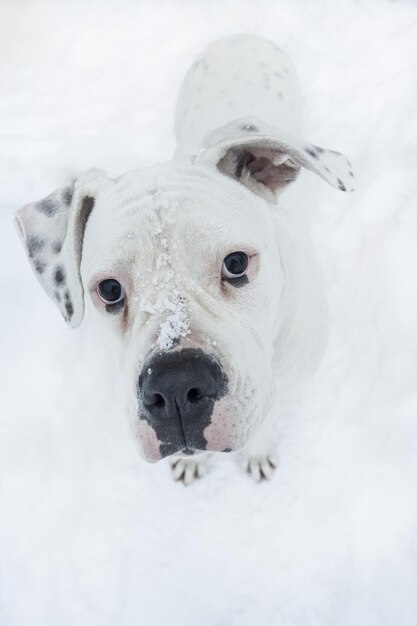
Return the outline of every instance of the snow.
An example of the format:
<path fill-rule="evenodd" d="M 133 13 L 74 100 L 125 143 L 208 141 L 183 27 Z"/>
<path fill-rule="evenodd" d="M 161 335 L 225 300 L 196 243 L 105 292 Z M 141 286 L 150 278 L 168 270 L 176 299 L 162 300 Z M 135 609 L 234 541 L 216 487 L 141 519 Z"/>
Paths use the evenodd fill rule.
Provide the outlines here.
<path fill-rule="evenodd" d="M 178 289 L 175 274 L 171 268 L 171 256 L 165 252 L 161 252 L 156 259 L 156 266 L 155 273 L 152 277 L 153 290 L 152 301 L 145 297 L 140 298 L 139 307 L 141 311 L 157 316 L 160 320 L 159 333 L 156 340 L 155 345 L 159 350 L 168 350 L 173 347 L 178 339 L 187 337 L 190 333 L 190 326 L 186 307 Z M 163 239 L 158 243 L 164 248 L 163 242 L 167 239 Z"/>
<path fill-rule="evenodd" d="M 174 288 L 171 291 L 171 299 L 167 298 L 164 299 L 161 306 L 157 308 L 158 312 L 168 314 L 160 325 L 159 335 L 156 340 L 157 347 L 161 350 L 167 350 L 171 348 L 175 345 L 175 341 L 179 338 L 184 338 L 190 333 L 188 316 L 185 304 L 181 299 L 178 289 Z"/>
<path fill-rule="evenodd" d="M 5 626 L 173 626 L 278 624 L 282 626 L 409 626 L 417 624 L 417 443 L 417 261 L 415 200 L 417 193 L 417 5 L 411 2 L 332 0 L 299 1 L 219 2 L 165 1 L 15 2 L 3 0 L 0 5 L 1 315 L 2 450 L 1 519 L 1 623 Z M 314 235 L 323 269 L 333 325 L 330 344 L 320 371 L 295 413 L 283 416 L 279 425 L 279 467 L 273 482 L 255 486 L 229 456 L 216 460 L 207 476 L 188 489 L 172 482 L 166 463 L 147 465 L 139 460 L 118 393 L 116 362 L 110 379 L 105 372 L 101 353 L 91 351 L 89 324 L 71 333 L 35 281 L 11 222 L 14 209 L 45 195 L 83 169 L 100 166 L 114 175 L 166 159 L 174 150 L 173 111 L 180 80 L 195 55 L 215 38 L 243 30 L 270 37 L 289 51 L 299 72 L 306 105 L 306 140 L 347 153 L 357 174 L 357 192 L 344 196 L 311 176 L 311 198 Z"/>

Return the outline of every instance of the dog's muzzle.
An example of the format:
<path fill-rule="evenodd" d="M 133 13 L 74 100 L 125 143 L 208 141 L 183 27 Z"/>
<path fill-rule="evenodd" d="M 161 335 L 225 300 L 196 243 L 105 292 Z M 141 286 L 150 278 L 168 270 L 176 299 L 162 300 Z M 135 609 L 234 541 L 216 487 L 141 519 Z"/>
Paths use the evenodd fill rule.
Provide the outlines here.
<path fill-rule="evenodd" d="M 146 363 L 139 377 L 138 391 L 142 406 L 141 419 L 145 419 L 155 432 L 159 445 L 161 458 L 179 451 L 191 454 L 197 450 L 206 450 L 207 442 L 204 436 L 204 430 L 210 424 L 215 402 L 227 393 L 227 379 L 219 362 L 214 356 L 206 354 L 200 349 L 189 348 L 174 352 L 159 353 Z"/>

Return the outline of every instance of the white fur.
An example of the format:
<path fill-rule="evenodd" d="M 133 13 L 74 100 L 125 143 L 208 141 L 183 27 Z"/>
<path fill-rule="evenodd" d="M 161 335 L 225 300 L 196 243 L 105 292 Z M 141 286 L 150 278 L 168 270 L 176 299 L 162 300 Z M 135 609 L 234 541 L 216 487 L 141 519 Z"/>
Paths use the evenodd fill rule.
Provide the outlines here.
<path fill-rule="evenodd" d="M 182 84 L 176 106 L 175 126 L 177 142 L 176 157 L 197 153 L 201 147 L 204 139 L 211 131 L 224 125 L 233 120 L 250 117 L 256 117 L 273 126 L 299 136 L 301 129 L 301 102 L 297 77 L 291 60 L 278 46 L 262 38 L 248 35 L 236 35 L 216 42 L 201 54 L 192 65 Z"/>
<path fill-rule="evenodd" d="M 81 324 L 85 303 L 108 336 L 113 336 L 126 383 L 127 408 L 142 454 L 149 462 L 161 458 L 160 442 L 152 426 L 140 416 L 143 409 L 137 392 L 138 376 L 152 354 L 192 347 L 217 356 L 228 379 L 228 393 L 215 403 L 211 422 L 204 432 L 208 451 L 244 449 L 245 464 L 256 480 L 271 477 L 274 467 L 274 426 L 284 402 L 316 368 L 322 352 L 326 333 L 325 306 L 308 225 L 301 207 L 277 204 L 279 194 L 304 166 L 342 190 L 353 188 L 349 162 L 342 155 L 315 147 L 296 138 L 301 124 L 299 91 L 294 71 L 286 55 L 271 43 L 255 37 L 239 36 L 214 43 L 191 68 L 181 88 L 176 111 L 177 152 L 173 161 L 141 171 L 134 171 L 112 180 L 101 172 L 89 172 L 75 182 L 71 206 L 66 206 L 61 189 L 51 195 L 52 214 L 46 201 L 30 204 L 17 213 L 19 231 L 33 264 L 46 291 L 54 299 L 71 327 Z M 220 281 L 221 260 L 230 252 L 244 249 L 254 254 L 248 285 L 239 290 Z M 98 281 L 112 276 L 125 287 L 127 307 L 124 317 L 107 313 L 94 292 Z M 173 476 L 188 483 L 201 474 L 204 457 L 173 461 Z M 85 227 L 86 196 L 95 202 Z M 57 266 L 63 269 L 67 281 L 56 287 Z M 62 251 L 54 254 L 52 242 L 62 240 Z"/>

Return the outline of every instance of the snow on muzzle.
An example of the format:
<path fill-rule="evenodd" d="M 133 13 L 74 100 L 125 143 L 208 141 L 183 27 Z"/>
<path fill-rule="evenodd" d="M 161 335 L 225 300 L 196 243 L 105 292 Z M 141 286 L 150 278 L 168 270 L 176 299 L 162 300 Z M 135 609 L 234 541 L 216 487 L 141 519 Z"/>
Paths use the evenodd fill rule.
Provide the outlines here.
<path fill-rule="evenodd" d="M 144 365 L 139 377 L 138 385 L 139 409 L 139 421 L 138 436 L 141 441 L 146 460 L 154 461 L 180 451 L 191 455 L 195 450 L 207 450 L 207 441 L 204 436 L 204 431 L 210 424 L 216 402 L 227 394 L 227 378 L 219 361 L 214 355 L 207 354 L 200 349 L 189 348 L 173 352 L 161 352 L 155 355 Z"/>

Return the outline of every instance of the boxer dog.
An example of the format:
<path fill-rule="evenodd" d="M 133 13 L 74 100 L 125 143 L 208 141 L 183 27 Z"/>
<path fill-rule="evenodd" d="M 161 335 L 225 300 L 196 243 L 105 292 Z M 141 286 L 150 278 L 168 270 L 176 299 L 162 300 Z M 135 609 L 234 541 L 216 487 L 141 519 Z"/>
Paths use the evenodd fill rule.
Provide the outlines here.
<path fill-rule="evenodd" d="M 298 138 L 301 123 L 300 98 L 295 72 L 287 55 L 271 42 L 254 36 L 243 35 L 227 38 L 210 46 L 191 66 L 182 84 L 176 108 L 177 151 L 172 160 L 146 169 L 133 171 L 112 180 L 103 171 L 92 169 L 40 201 L 29 204 L 16 213 L 16 223 L 27 254 L 39 281 L 70 327 L 77 328 L 83 320 L 85 305 L 101 330 L 116 340 L 124 380 L 127 410 L 142 456 L 151 463 L 169 456 L 174 478 L 188 484 L 202 474 L 208 453 L 241 451 L 248 471 L 258 481 L 271 478 L 275 467 L 274 425 L 281 411 L 282 398 L 295 391 L 317 365 L 323 350 L 326 326 L 325 306 L 304 208 L 289 202 L 281 206 L 280 196 L 305 168 L 342 191 L 352 191 L 353 174 L 349 161 L 340 153 L 324 149 Z M 305 194 L 302 201 L 307 207 L 310 198 Z"/>

